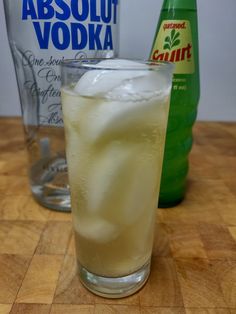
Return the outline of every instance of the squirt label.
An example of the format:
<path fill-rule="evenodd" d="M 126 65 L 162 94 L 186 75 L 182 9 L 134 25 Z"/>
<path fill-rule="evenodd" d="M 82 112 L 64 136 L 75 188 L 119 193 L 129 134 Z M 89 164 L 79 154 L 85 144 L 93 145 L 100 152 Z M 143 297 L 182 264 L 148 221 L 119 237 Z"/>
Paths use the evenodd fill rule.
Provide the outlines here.
<path fill-rule="evenodd" d="M 161 25 L 155 41 L 153 47 L 152 52 L 151 59 L 157 61 L 166 61 L 175 63 L 175 67 L 174 74 L 192 74 L 195 72 L 194 55 L 192 38 L 191 25 L 188 20 L 164 20 Z"/>

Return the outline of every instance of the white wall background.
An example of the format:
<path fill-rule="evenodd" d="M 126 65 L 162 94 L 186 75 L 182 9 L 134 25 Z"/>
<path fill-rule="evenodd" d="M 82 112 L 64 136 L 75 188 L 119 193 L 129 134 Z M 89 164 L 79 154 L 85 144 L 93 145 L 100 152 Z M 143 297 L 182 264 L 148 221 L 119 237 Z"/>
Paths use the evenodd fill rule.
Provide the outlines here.
<path fill-rule="evenodd" d="M 199 105 L 198 120 L 215 120 L 236 121 L 236 37 L 235 33 L 236 25 L 236 0 L 198 0 L 200 51 L 201 91 L 201 99 Z M 149 53 L 160 11 L 162 0 L 121 0 L 121 6 L 120 54 L 122 57 L 147 58 Z M 15 115 L 20 115 L 20 106 L 12 60 L 8 45 L 4 17 L 2 0 L 0 0 L 0 110 L 0 116 Z"/>

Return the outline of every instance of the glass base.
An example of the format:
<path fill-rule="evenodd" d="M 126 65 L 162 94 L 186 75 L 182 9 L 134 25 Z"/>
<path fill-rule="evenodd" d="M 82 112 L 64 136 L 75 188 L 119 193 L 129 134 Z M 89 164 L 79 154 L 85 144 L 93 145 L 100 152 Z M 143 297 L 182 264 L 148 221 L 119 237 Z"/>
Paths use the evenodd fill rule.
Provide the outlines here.
<path fill-rule="evenodd" d="M 122 277 L 105 277 L 99 276 L 90 272 L 85 268 L 78 263 L 78 271 L 80 279 L 83 285 L 89 290 L 93 293 L 100 296 L 108 298 L 119 298 L 126 297 L 133 294 L 142 288 L 146 282 L 149 276 L 150 272 L 150 259 L 144 266 L 135 272 L 129 275 Z"/>
<path fill-rule="evenodd" d="M 159 197 L 158 207 L 161 208 L 169 208 L 177 206 L 178 204 L 182 202 L 185 196 L 187 187 L 186 186 L 186 180 L 184 179 L 177 185 L 173 187 L 174 186 L 170 183 L 172 182 L 167 182 L 164 184 L 162 183 L 164 187 L 162 188 L 162 185 L 161 185 Z M 166 188 L 165 190 L 164 188 L 165 186 Z M 167 188 L 168 186 L 168 190 Z"/>
<path fill-rule="evenodd" d="M 158 204 L 158 208 L 171 208 L 176 206 L 182 202 L 183 201 L 183 197 L 182 197 L 178 199 L 174 199 L 173 201 L 169 200 L 171 201 L 164 201 L 161 199 L 160 199 Z"/>
<path fill-rule="evenodd" d="M 47 157 L 41 159 L 31 167 L 30 172 L 30 183 L 31 189 L 33 196 L 38 203 L 43 206 L 57 211 L 70 212 L 71 210 L 70 194 L 69 189 L 67 173 L 67 168 L 65 159 L 61 157 L 49 158 L 45 158 Z"/>
<path fill-rule="evenodd" d="M 38 194 L 34 193 L 35 191 L 32 192 L 34 198 L 40 205 L 49 209 L 50 209 L 61 212 L 71 212 L 71 204 L 70 195 L 67 194 L 61 195 L 46 196 L 46 197 L 41 194 L 37 193 Z"/>

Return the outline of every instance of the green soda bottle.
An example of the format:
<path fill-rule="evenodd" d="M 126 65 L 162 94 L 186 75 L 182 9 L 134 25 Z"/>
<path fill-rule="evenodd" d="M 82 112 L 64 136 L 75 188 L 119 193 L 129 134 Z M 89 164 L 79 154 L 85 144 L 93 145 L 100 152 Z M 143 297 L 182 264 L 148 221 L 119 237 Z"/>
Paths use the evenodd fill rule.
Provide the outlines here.
<path fill-rule="evenodd" d="M 188 171 L 188 156 L 191 150 L 193 141 L 192 134 L 192 128 L 197 116 L 197 109 L 200 93 L 199 70 L 198 43 L 197 9 L 196 0 L 164 0 L 160 17 L 150 57 L 151 60 L 175 62 L 175 64 L 168 125 L 160 192 L 159 207 L 171 207 L 177 204 L 184 198 Z"/>

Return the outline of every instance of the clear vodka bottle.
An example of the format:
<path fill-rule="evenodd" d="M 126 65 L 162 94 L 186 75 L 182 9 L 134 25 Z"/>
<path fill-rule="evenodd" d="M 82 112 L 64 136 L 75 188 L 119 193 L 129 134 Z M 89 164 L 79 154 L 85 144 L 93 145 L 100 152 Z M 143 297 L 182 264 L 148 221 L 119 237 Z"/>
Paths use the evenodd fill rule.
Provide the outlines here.
<path fill-rule="evenodd" d="M 62 211 L 70 211 L 70 198 L 67 174 L 67 166 L 65 156 L 64 133 L 60 97 L 60 88 L 61 84 L 60 65 L 62 59 L 79 59 L 85 57 L 111 57 L 117 54 L 118 46 L 118 22 L 119 4 L 117 0 L 4 0 L 4 5 L 8 36 L 16 73 L 20 98 L 26 145 L 29 157 L 29 177 L 31 190 L 34 197 L 40 204 L 49 208 Z"/>

